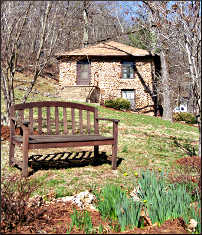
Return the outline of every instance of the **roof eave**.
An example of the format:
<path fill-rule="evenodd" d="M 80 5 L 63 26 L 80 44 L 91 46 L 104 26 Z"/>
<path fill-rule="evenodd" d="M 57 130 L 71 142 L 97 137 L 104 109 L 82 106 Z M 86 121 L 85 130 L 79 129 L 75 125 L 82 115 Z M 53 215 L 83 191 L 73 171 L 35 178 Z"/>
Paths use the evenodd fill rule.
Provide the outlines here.
<path fill-rule="evenodd" d="M 82 55 L 67 55 L 61 54 L 63 55 L 56 55 L 55 58 L 59 60 L 63 58 L 74 57 L 84 56 L 97 57 L 121 57 L 130 56 L 137 57 L 152 56 L 156 56 L 153 54 L 143 54 L 145 55 L 140 54 L 132 55 L 133 54 L 118 55 L 88 55 L 90 54 Z"/>

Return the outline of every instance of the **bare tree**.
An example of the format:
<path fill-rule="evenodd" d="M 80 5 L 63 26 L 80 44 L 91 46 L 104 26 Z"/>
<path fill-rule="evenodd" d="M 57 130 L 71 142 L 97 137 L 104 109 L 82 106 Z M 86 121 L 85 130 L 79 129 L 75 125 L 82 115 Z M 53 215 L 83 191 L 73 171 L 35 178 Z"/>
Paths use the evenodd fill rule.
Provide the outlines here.
<path fill-rule="evenodd" d="M 162 77 L 160 81 L 161 83 L 163 97 L 164 119 L 168 119 L 171 120 L 172 116 L 172 99 L 175 95 L 177 89 L 184 88 L 179 90 L 190 90 L 190 103 L 192 99 L 193 112 L 198 120 L 200 136 L 201 136 L 201 108 L 200 104 L 201 98 L 201 26 L 201 15 L 200 17 L 201 1 L 172 2 L 163 1 L 143 1 L 139 6 L 140 13 L 144 13 L 146 22 L 142 21 L 140 26 L 144 28 L 145 27 L 155 34 L 157 39 L 154 49 L 158 48 L 161 51 Z M 201 148 L 201 140 L 199 140 L 199 156 L 201 156 L 200 150 Z M 138 21 L 135 22 L 138 26 Z"/>
<path fill-rule="evenodd" d="M 17 61 L 21 44 L 20 40 L 22 36 L 24 28 L 25 27 L 30 10 L 31 6 L 31 1 L 26 7 L 22 6 L 22 10 L 19 12 L 18 17 L 15 17 L 13 11 L 12 13 L 12 8 L 11 4 L 13 4 L 13 7 L 20 7 L 9 2 L 7 7 L 5 2 L 4 2 L 2 14 L 3 25 L 2 28 L 4 42 L 3 40 L 2 44 L 2 48 L 1 48 L 3 56 L 3 61 L 1 61 L 1 76 L 2 90 L 4 95 L 4 99 L 6 104 L 6 110 L 8 115 L 7 120 L 10 112 L 10 106 L 15 102 L 14 85 L 14 81 L 16 69 Z"/>
<path fill-rule="evenodd" d="M 15 103 L 15 91 L 14 86 L 16 70 L 19 63 L 22 63 L 24 67 L 28 67 L 32 72 L 32 79 L 21 101 L 25 103 L 27 99 L 36 83 L 39 76 L 52 57 L 56 43 L 62 29 L 62 27 L 65 22 L 61 22 L 60 28 L 57 27 L 57 15 L 59 10 L 54 2 L 46 2 L 40 4 L 40 9 L 35 2 L 13 2 L 12 4 L 9 2 L 4 2 L 2 8 L 3 8 L 2 15 L 2 54 L 3 56 L 1 61 L 2 65 L 1 77 L 2 89 L 4 96 L 4 100 L 6 104 L 7 122 L 10 112 L 10 106 Z"/>
<path fill-rule="evenodd" d="M 85 1 L 83 6 L 82 2 L 68 2 L 70 1 L 58 2 L 47 1 L 41 2 L 32 2 L 20 1 L 12 2 L 6 1 L 2 4 L 1 19 L 1 35 L 2 43 L 1 50 L 2 54 L 1 61 L 1 82 L 4 99 L 6 105 L 7 121 L 8 121 L 10 106 L 15 103 L 15 90 L 16 72 L 18 69 L 30 71 L 31 82 L 29 84 L 21 102 L 26 102 L 36 83 L 38 78 L 46 67 L 53 59 L 53 54 L 60 50 L 81 48 L 83 43 L 97 42 L 103 40 L 115 38 L 120 33 L 116 26 L 118 24 L 117 17 L 111 15 L 108 9 L 101 4 Z M 91 28 L 98 29 L 99 33 L 96 38 L 90 31 Z M 111 28 L 115 28 L 114 32 Z"/>
<path fill-rule="evenodd" d="M 193 97 L 193 111 L 196 117 L 198 122 L 199 132 L 199 155 L 201 158 L 201 13 L 200 15 L 201 9 L 201 1 L 190 1 L 188 2 L 177 2 L 174 6 L 176 13 L 176 17 L 175 22 L 180 26 L 178 32 L 181 36 L 183 40 L 180 43 L 180 47 L 186 54 L 188 59 L 188 63 L 189 73 L 190 77 L 189 78 L 191 86 L 191 94 Z"/>

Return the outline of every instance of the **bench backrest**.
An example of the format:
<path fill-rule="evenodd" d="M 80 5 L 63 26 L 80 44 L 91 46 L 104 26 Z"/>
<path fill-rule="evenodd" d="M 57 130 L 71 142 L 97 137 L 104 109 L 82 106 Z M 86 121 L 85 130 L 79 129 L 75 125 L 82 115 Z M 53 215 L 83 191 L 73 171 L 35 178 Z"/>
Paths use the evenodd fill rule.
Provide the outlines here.
<path fill-rule="evenodd" d="M 98 123 L 96 119 L 98 116 L 98 112 L 97 108 L 86 105 L 69 102 L 47 101 L 42 102 L 33 102 L 13 105 L 11 108 L 11 116 L 16 117 L 21 120 L 25 120 L 30 122 L 30 135 L 37 131 L 39 135 L 59 135 L 63 134 L 68 135 L 96 134 L 98 134 Z"/>

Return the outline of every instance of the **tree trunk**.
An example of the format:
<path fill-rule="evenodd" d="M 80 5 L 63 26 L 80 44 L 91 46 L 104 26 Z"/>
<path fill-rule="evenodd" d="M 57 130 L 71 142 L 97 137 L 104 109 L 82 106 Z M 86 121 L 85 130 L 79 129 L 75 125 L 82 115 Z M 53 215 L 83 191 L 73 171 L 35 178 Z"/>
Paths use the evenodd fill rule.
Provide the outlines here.
<path fill-rule="evenodd" d="M 169 83 L 169 77 L 168 66 L 167 64 L 165 52 L 162 50 L 160 54 L 161 65 L 162 67 L 161 71 L 162 77 L 162 84 L 163 106 L 163 117 L 161 117 L 165 120 L 169 120 L 172 121 L 172 114 L 171 101 L 171 97 Z"/>
<path fill-rule="evenodd" d="M 84 23 L 83 32 L 83 47 L 87 47 L 88 45 L 88 39 L 89 41 L 88 36 L 88 18 L 87 7 L 87 3 L 88 2 L 84 1 L 83 16 Z"/>
<path fill-rule="evenodd" d="M 201 157 L 201 122 L 199 125 L 199 147 L 198 156 Z"/>

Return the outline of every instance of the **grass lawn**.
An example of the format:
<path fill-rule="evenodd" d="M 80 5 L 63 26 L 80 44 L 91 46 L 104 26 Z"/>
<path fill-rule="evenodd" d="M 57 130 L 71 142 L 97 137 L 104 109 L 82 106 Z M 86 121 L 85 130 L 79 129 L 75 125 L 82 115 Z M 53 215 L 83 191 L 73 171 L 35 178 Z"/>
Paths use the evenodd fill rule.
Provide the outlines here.
<path fill-rule="evenodd" d="M 66 179 L 61 184 L 66 187 L 66 191 L 75 192 L 97 186 L 101 187 L 108 182 L 118 184 L 122 183 L 127 188 L 133 184 L 135 171 L 139 172 L 142 169 L 150 169 L 157 170 L 160 168 L 166 171 L 179 172 L 179 169 L 175 161 L 180 158 L 186 157 L 188 152 L 198 151 L 198 140 L 199 136 L 198 129 L 199 128 L 179 123 L 174 123 L 154 117 L 133 113 L 113 110 L 97 105 L 100 117 L 120 119 L 119 127 L 118 144 L 118 157 L 122 159 L 121 164 L 118 166 L 116 174 L 111 171 L 111 165 L 107 163 L 96 167 L 92 166 L 71 168 L 69 169 L 41 170 L 35 173 L 31 178 L 42 178 L 45 184 L 42 191 L 57 190 L 49 184 L 46 184 L 46 181 L 53 177 L 59 180 Z M 62 100 L 59 98 L 50 98 L 42 94 L 48 92 L 56 96 L 55 81 L 50 82 L 45 79 L 40 78 L 35 90 L 37 90 L 39 94 L 32 93 L 28 101 L 55 100 Z M 19 100 L 15 103 L 19 103 L 24 91 L 18 89 L 27 85 L 19 82 L 24 78 L 19 72 L 18 76 L 19 83 L 15 91 Z M 103 133 L 107 135 L 112 132 L 112 127 L 110 122 L 100 121 L 100 127 Z M 31 154 L 40 153 L 42 154 L 65 151 L 69 151 L 70 149 L 49 149 L 47 150 L 36 150 L 29 153 Z M 4 142 L 2 145 L 2 157 L 7 166 L 8 158 L 8 151 L 4 152 Z M 100 151 L 105 151 L 107 155 L 111 155 L 111 146 L 100 146 Z M 90 147 L 76 148 L 71 150 L 92 150 L 91 146 Z M 4 110 L 3 101 L 2 101 L 2 114 Z M 21 150 L 16 153 L 21 155 Z M 125 172 L 127 172 L 127 176 L 123 176 Z M 17 168 L 15 172 L 19 172 Z M 1 171 L 4 171 L 4 166 Z M 14 169 L 9 170 L 14 171 Z"/>
<path fill-rule="evenodd" d="M 42 169 L 35 172 L 30 178 L 31 181 L 38 181 L 42 185 L 33 193 L 47 196 L 51 194 L 55 197 L 60 197 L 68 195 L 73 195 L 82 191 L 89 190 L 98 190 L 102 188 L 107 184 L 121 185 L 124 190 L 132 190 L 136 181 L 135 174 L 140 174 L 141 171 L 150 169 L 157 172 L 163 172 L 169 175 L 189 175 L 193 176 L 198 173 L 192 169 L 185 169 L 176 164 L 176 160 L 186 157 L 190 154 L 198 151 L 198 141 L 199 137 L 198 128 L 193 126 L 162 120 L 161 118 L 148 116 L 142 114 L 138 114 L 130 112 L 117 111 L 94 104 L 89 104 L 98 106 L 99 117 L 119 119 L 118 133 L 118 156 L 120 163 L 116 171 L 112 171 L 111 164 L 105 162 L 96 166 L 90 165 L 82 167 L 75 167 L 60 169 Z M 43 94 L 47 92 L 56 96 L 55 82 L 51 82 L 40 78 L 35 90 L 31 95 L 28 101 L 55 100 L 63 100 L 60 98 L 49 98 Z M 3 141 L 1 147 L 1 153 L 2 175 L 15 174 L 21 174 L 18 169 L 8 167 L 8 151 L 9 145 L 7 141 Z M 84 147 L 80 148 L 62 149 L 32 150 L 29 155 L 38 154 L 42 155 L 66 151 L 92 151 L 93 147 Z M 100 122 L 100 127 L 102 132 L 108 136 L 112 132 L 112 125 L 104 121 Z M 18 90 L 26 84 L 20 81 L 21 78 L 19 73 L 19 82 L 15 89 L 17 98 L 16 103 L 19 103 L 24 90 Z M 100 146 L 100 151 L 105 152 L 110 158 L 111 152 L 111 146 Z M 18 148 L 16 152 L 16 157 L 20 159 L 23 154 Z M 3 99 L 1 105 L 3 114 L 4 108 Z"/>

